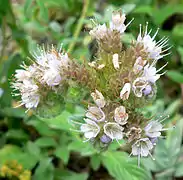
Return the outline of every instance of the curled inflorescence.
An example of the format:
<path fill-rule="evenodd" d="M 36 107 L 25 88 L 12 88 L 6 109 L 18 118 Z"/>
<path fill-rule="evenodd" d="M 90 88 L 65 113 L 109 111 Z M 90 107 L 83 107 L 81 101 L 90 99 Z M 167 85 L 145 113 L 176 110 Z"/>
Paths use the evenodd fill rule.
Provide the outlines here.
<path fill-rule="evenodd" d="M 132 41 L 131 45 L 127 47 L 122 43 L 123 35 L 133 19 L 129 23 L 125 24 L 126 15 L 121 12 L 117 11 L 112 14 L 111 22 L 100 25 L 94 22 L 95 26 L 89 33 L 91 37 L 97 40 L 98 46 L 97 59 L 88 63 L 80 63 L 69 58 L 67 54 L 58 50 L 53 47 L 49 50 L 40 47 L 38 53 L 34 53 L 35 62 L 30 66 L 22 65 L 23 69 L 16 71 L 15 80 L 12 84 L 15 90 L 15 95 L 21 95 L 21 105 L 25 105 L 27 109 L 35 109 L 41 107 L 44 98 L 51 91 L 57 94 L 62 94 L 70 85 L 76 84 L 92 95 L 93 102 L 89 102 L 83 121 L 70 121 L 79 128 L 74 130 L 82 133 L 86 141 L 90 141 L 92 144 L 107 148 L 112 141 L 117 141 L 121 146 L 121 139 L 131 148 L 131 155 L 137 155 L 138 158 L 150 155 L 156 141 L 161 135 L 162 131 L 167 130 L 162 123 L 167 117 L 160 117 L 156 119 L 148 119 L 141 114 L 137 109 L 145 106 L 155 98 L 157 89 L 156 82 L 165 72 L 161 72 L 167 63 L 157 70 L 156 65 L 158 60 L 169 54 L 168 40 L 165 36 L 157 42 L 155 39 L 158 33 L 159 29 L 153 34 L 148 29 L 148 22 L 143 29 L 140 24 L 140 31 L 136 40 Z"/>

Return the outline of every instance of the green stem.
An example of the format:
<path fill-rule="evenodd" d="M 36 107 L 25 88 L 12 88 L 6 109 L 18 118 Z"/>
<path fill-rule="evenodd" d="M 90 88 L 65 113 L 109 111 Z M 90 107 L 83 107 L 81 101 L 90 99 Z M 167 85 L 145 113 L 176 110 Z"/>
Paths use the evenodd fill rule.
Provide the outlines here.
<path fill-rule="evenodd" d="M 83 22 L 85 18 L 88 8 L 89 4 L 89 0 L 83 0 L 83 4 L 84 4 L 83 6 L 82 13 L 79 20 L 74 33 L 73 38 L 74 38 L 70 45 L 69 44 L 68 52 L 72 52 L 74 48 L 78 37 L 82 28 L 83 24 Z"/>
<path fill-rule="evenodd" d="M 7 44 L 6 39 L 6 18 L 5 16 L 2 20 L 2 39 L 3 37 L 2 44 L 2 48 L 1 53 L 0 62 L 3 62 L 5 50 L 6 44 Z"/>

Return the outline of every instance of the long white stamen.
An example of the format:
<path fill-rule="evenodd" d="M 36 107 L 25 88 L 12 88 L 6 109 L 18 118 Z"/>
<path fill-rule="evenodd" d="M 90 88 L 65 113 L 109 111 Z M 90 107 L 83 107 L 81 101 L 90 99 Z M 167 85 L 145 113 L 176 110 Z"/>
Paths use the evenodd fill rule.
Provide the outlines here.
<path fill-rule="evenodd" d="M 158 33 L 160 28 L 157 28 L 157 30 L 153 36 L 152 39 L 153 41 L 154 39 Z"/>
<path fill-rule="evenodd" d="M 156 73 L 160 72 L 163 68 L 167 66 L 168 62 L 166 64 L 161 67 L 161 68 L 156 71 Z"/>
<path fill-rule="evenodd" d="M 146 22 L 145 33 L 144 37 L 145 36 L 147 35 L 148 27 L 148 22 Z"/>
<path fill-rule="evenodd" d="M 134 19 L 133 17 L 130 22 L 126 25 L 126 28 L 131 24 Z"/>

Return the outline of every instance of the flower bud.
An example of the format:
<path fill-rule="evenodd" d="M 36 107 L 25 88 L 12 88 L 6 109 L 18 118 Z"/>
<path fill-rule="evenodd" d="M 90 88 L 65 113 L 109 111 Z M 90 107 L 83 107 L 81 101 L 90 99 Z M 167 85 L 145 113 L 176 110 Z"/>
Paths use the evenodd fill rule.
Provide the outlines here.
<path fill-rule="evenodd" d="M 120 98 L 123 100 L 127 100 L 129 97 L 131 89 L 131 84 L 129 83 L 125 83 L 125 84 L 123 88 L 120 93 Z"/>
<path fill-rule="evenodd" d="M 119 56 L 116 52 L 114 55 L 113 53 L 113 59 L 112 60 L 114 67 L 116 70 L 119 69 Z"/>
<path fill-rule="evenodd" d="M 104 107 L 106 103 L 104 98 L 102 94 L 102 93 L 97 90 L 94 91 L 96 92 L 91 93 L 91 95 L 93 99 L 97 106 L 103 108 Z"/>

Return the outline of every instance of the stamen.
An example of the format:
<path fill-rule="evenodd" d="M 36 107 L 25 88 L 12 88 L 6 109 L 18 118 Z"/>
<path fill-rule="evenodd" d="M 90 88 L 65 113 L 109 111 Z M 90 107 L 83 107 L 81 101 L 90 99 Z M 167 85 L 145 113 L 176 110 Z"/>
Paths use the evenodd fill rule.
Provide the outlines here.
<path fill-rule="evenodd" d="M 162 54 L 162 58 L 166 56 L 171 54 L 171 52 L 167 53 L 163 55 Z"/>
<path fill-rule="evenodd" d="M 165 49 L 160 53 L 162 53 L 167 51 L 173 47 L 173 45 Z M 168 47 L 168 44 L 167 45 Z"/>
<path fill-rule="evenodd" d="M 158 33 L 160 28 L 157 28 L 157 30 L 153 36 L 152 39 L 153 41 L 154 39 Z"/>
<path fill-rule="evenodd" d="M 126 25 L 126 28 L 131 24 L 134 19 L 133 17 L 130 22 Z"/>
<path fill-rule="evenodd" d="M 145 36 L 147 35 L 148 26 L 148 22 L 146 22 L 145 33 L 144 37 Z"/>
<path fill-rule="evenodd" d="M 141 33 L 142 27 L 141 23 L 139 26 L 140 26 L 140 32 L 139 33 L 140 37 L 142 37 Z"/>
<path fill-rule="evenodd" d="M 156 73 L 160 72 L 166 65 L 167 67 L 168 61 L 166 64 L 161 67 L 161 68 L 156 71 Z"/>
<path fill-rule="evenodd" d="M 155 159 L 150 152 L 149 150 L 149 153 L 148 153 L 152 159 L 152 160 L 156 160 Z"/>

